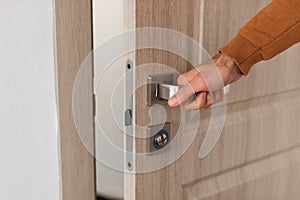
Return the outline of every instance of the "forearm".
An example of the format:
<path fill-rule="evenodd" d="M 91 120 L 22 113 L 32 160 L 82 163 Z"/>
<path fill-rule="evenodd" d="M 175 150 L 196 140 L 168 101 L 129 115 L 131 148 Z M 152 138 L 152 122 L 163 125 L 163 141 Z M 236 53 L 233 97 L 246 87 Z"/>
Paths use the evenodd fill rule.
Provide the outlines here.
<path fill-rule="evenodd" d="M 275 0 L 262 10 L 241 29 L 236 37 L 227 44 L 219 49 L 219 51 L 231 57 L 242 72 L 246 75 L 254 64 L 260 61 L 270 59 L 288 48 L 294 44 L 300 41 L 300 0 Z"/>

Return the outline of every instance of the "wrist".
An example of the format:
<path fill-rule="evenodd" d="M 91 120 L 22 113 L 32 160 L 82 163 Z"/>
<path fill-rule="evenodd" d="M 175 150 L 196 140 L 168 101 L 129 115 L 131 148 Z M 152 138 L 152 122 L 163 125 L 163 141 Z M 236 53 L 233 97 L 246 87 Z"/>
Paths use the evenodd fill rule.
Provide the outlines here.
<path fill-rule="evenodd" d="M 239 68 L 237 64 L 235 63 L 234 59 L 222 53 L 220 53 L 213 57 L 214 62 L 216 63 L 217 67 L 222 67 L 224 75 L 223 80 L 224 78 L 224 83 L 225 85 L 229 84 L 238 80 L 242 77 L 243 73 L 242 72 Z M 225 68 L 225 72 L 224 70 Z"/>

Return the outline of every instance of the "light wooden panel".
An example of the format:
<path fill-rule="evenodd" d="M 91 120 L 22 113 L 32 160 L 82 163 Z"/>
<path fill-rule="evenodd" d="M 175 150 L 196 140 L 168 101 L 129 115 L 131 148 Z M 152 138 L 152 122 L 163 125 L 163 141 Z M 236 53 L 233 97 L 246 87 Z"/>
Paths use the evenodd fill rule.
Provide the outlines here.
<path fill-rule="evenodd" d="M 254 161 L 285 150 L 300 145 L 299 124 L 299 116 L 298 112 L 300 108 L 300 90 L 297 90 L 249 100 L 228 105 L 227 110 L 226 121 L 221 138 L 211 153 L 205 158 L 201 160 L 197 157 L 203 137 L 206 133 L 210 116 L 209 110 L 203 112 L 199 129 L 199 133 L 189 150 L 178 161 L 176 165 L 178 171 L 176 176 L 182 176 L 179 178 L 182 185 L 191 184 L 197 180 L 205 178 L 214 174 L 221 173 L 232 168 L 241 166 Z M 190 173 L 178 173 L 181 171 L 186 171 Z"/>
<path fill-rule="evenodd" d="M 211 200 L 215 199 L 246 200 L 264 200 L 268 199 L 277 200 L 287 199 L 291 200 L 295 200 L 299 199 L 299 193 L 300 175 L 299 171 L 300 165 L 300 148 L 297 147 L 266 158 L 253 163 L 236 168 L 201 181 L 192 185 L 184 187 L 184 200 Z"/>
<path fill-rule="evenodd" d="M 200 1 L 192 0 L 183 1 L 163 0 L 136 0 L 136 27 L 160 27 L 172 29 L 184 33 L 197 40 L 199 40 L 200 21 Z M 176 185 L 175 179 L 175 164 L 169 167 L 158 171 L 145 174 L 136 174 L 135 181 L 135 199 L 141 199 L 145 200 L 150 199 L 157 199 L 161 200 L 170 199 L 179 199 L 178 195 L 182 189 Z M 187 62 L 178 56 L 170 53 L 158 50 L 149 49 L 147 50 L 140 50 L 136 52 L 136 67 L 142 64 L 149 63 L 160 63 L 172 67 L 180 72 L 184 72 L 191 67 Z M 148 124 L 150 119 L 148 115 L 149 108 L 146 104 L 146 88 L 144 87 L 136 91 L 135 95 L 136 99 L 135 104 L 135 120 L 137 124 L 142 125 Z M 155 72 L 146 69 L 136 72 L 136 84 L 143 82 L 148 74 L 158 73 L 159 69 Z M 136 140 L 136 152 L 144 152 L 146 148 L 146 140 Z M 172 121 L 174 126 L 177 127 L 179 122 L 178 114 L 179 110 L 173 110 L 166 108 L 173 116 Z M 137 168 L 145 164 L 143 161 L 137 160 L 136 163 Z M 177 43 L 171 37 L 169 41 L 164 41 L 166 44 L 170 42 Z M 154 112 L 153 119 L 160 118 Z"/>
<path fill-rule="evenodd" d="M 299 68 L 300 58 L 299 56 L 300 48 L 299 44 L 293 47 L 279 56 L 270 61 L 259 63 L 251 70 L 249 75 L 238 82 L 239 83 L 231 85 L 231 91 L 229 95 L 228 102 L 234 102 L 285 91 L 295 89 L 300 87 L 300 83 L 298 75 L 300 72 L 300 66 Z M 272 1 L 270 0 L 256 0 L 252 1 L 246 0 L 228 0 L 224 1 L 216 0 L 205 0 L 204 4 L 203 37 L 202 45 L 208 51 L 210 55 L 214 55 L 217 51 L 218 48 L 225 44 L 237 34 L 239 29 L 253 16 L 262 8 Z"/>
<path fill-rule="evenodd" d="M 212 152 L 204 160 L 199 160 L 198 153 L 205 134 L 207 130 L 210 114 L 210 109 L 201 112 L 201 124 L 196 139 L 192 145 L 179 160 L 165 168 L 151 173 L 139 174 L 135 175 L 135 199 L 170 199 L 175 200 L 184 199 L 187 191 L 197 187 L 204 180 L 220 175 L 228 171 L 240 168 L 278 154 L 300 145 L 298 114 L 300 107 L 300 79 L 296 76 L 300 72 L 298 66 L 300 62 L 298 55 L 300 50 L 299 45 L 270 62 L 259 64 L 264 66 L 254 68 L 250 75 L 232 86 L 229 96 L 229 102 L 225 126 L 222 136 Z M 183 1 L 161 0 L 135 0 L 136 12 L 130 16 L 136 20 L 136 27 L 161 27 L 173 29 L 186 34 L 196 40 L 200 41 L 212 56 L 217 52 L 217 48 L 224 44 L 236 34 L 242 25 L 270 1 L 252 1 L 242 0 L 216 1 L 191 0 Z M 161 63 L 172 67 L 181 72 L 187 71 L 191 67 L 187 62 L 175 55 L 160 50 L 137 50 L 135 62 L 136 66 L 147 63 Z M 149 121 L 148 113 L 149 109 L 146 105 L 146 88 L 140 88 L 135 95 L 135 122 L 140 125 L 146 125 Z M 228 196 L 224 194 L 219 199 L 227 199 L 236 195 L 246 195 L 248 199 L 252 197 L 248 191 L 256 188 L 242 184 L 229 192 Z M 286 180 L 290 168 L 297 172 L 297 168 L 286 163 L 287 167 L 281 172 L 283 178 L 276 179 L 276 174 L 271 174 L 270 178 L 258 177 L 258 179 L 270 184 L 276 184 L 276 181 Z M 168 120 L 174 123 L 174 127 L 178 126 L 178 110 L 166 108 L 169 115 Z M 136 83 L 146 78 L 147 74 L 154 73 L 146 69 L 136 73 Z M 136 151 L 142 153 L 145 149 L 145 141 L 136 139 Z M 261 190 L 253 193 L 259 200 L 267 195 L 267 190 Z M 136 160 L 136 166 L 145 164 Z M 152 117 L 159 118 L 158 114 L 153 113 Z M 282 194 L 289 193 L 283 187 Z M 171 39 L 165 42 L 176 42 Z M 243 187 L 249 188 L 242 191 Z M 289 153 L 283 155 L 289 156 Z"/>
<path fill-rule="evenodd" d="M 300 109 L 300 90 L 258 98 L 228 105 L 228 111 L 226 119 L 226 124 L 220 140 L 209 155 L 201 161 L 198 157 L 200 146 L 206 133 L 210 116 L 209 110 L 203 112 L 199 132 L 194 142 L 181 158 L 172 165 L 162 170 L 148 174 L 138 175 L 136 181 L 140 184 L 136 185 L 139 197 L 143 195 L 150 198 L 165 199 L 183 199 L 183 194 L 182 187 L 187 185 L 192 186 L 203 179 L 208 179 L 212 176 L 221 174 L 231 169 L 240 167 L 278 153 L 286 150 L 292 147 L 296 147 L 300 145 L 299 124 L 298 110 Z M 154 194 L 153 191 L 159 191 Z"/>
<path fill-rule="evenodd" d="M 55 27 L 56 47 L 55 49 L 57 73 L 57 88 L 59 121 L 60 145 L 62 192 L 62 199 L 65 200 L 94 200 L 96 195 L 95 186 L 94 157 L 91 155 L 83 144 L 87 145 L 90 150 L 93 150 L 94 140 L 92 98 L 92 61 L 87 62 L 83 70 L 77 78 L 78 87 L 76 91 L 76 101 L 72 102 L 74 81 L 81 64 L 85 58 L 92 50 L 92 7 L 90 0 L 80 0 L 76 1 L 70 0 L 55 0 Z M 77 121 L 80 132 L 86 137 L 80 139 L 74 123 L 72 107 L 73 102 L 77 109 L 81 110 L 81 121 Z"/>

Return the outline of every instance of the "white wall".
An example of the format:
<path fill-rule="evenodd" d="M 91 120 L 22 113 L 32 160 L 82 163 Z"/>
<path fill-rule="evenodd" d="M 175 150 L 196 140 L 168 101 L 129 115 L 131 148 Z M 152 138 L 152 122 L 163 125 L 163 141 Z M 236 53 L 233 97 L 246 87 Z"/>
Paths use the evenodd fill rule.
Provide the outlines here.
<path fill-rule="evenodd" d="M 55 68 L 54 64 L 53 31 L 52 0 L 0 0 L 0 89 L 1 93 L 0 100 L 0 157 L 1 161 L 0 168 L 0 199 L 7 200 L 19 200 L 23 199 L 34 200 L 58 200 L 60 195 L 59 176 L 58 139 L 56 107 L 55 90 Z"/>

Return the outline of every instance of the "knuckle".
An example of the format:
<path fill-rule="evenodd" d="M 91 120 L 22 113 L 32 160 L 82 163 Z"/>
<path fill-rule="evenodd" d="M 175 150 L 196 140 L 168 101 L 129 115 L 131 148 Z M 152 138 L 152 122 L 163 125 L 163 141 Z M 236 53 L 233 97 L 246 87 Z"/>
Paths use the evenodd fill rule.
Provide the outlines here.
<path fill-rule="evenodd" d="M 198 95 L 196 100 L 198 108 L 203 108 L 205 105 L 205 101 L 206 95 L 204 95 L 203 93 Z"/>
<path fill-rule="evenodd" d="M 177 80 L 177 82 L 179 85 L 183 85 L 187 83 L 188 82 L 184 75 L 180 75 Z"/>

